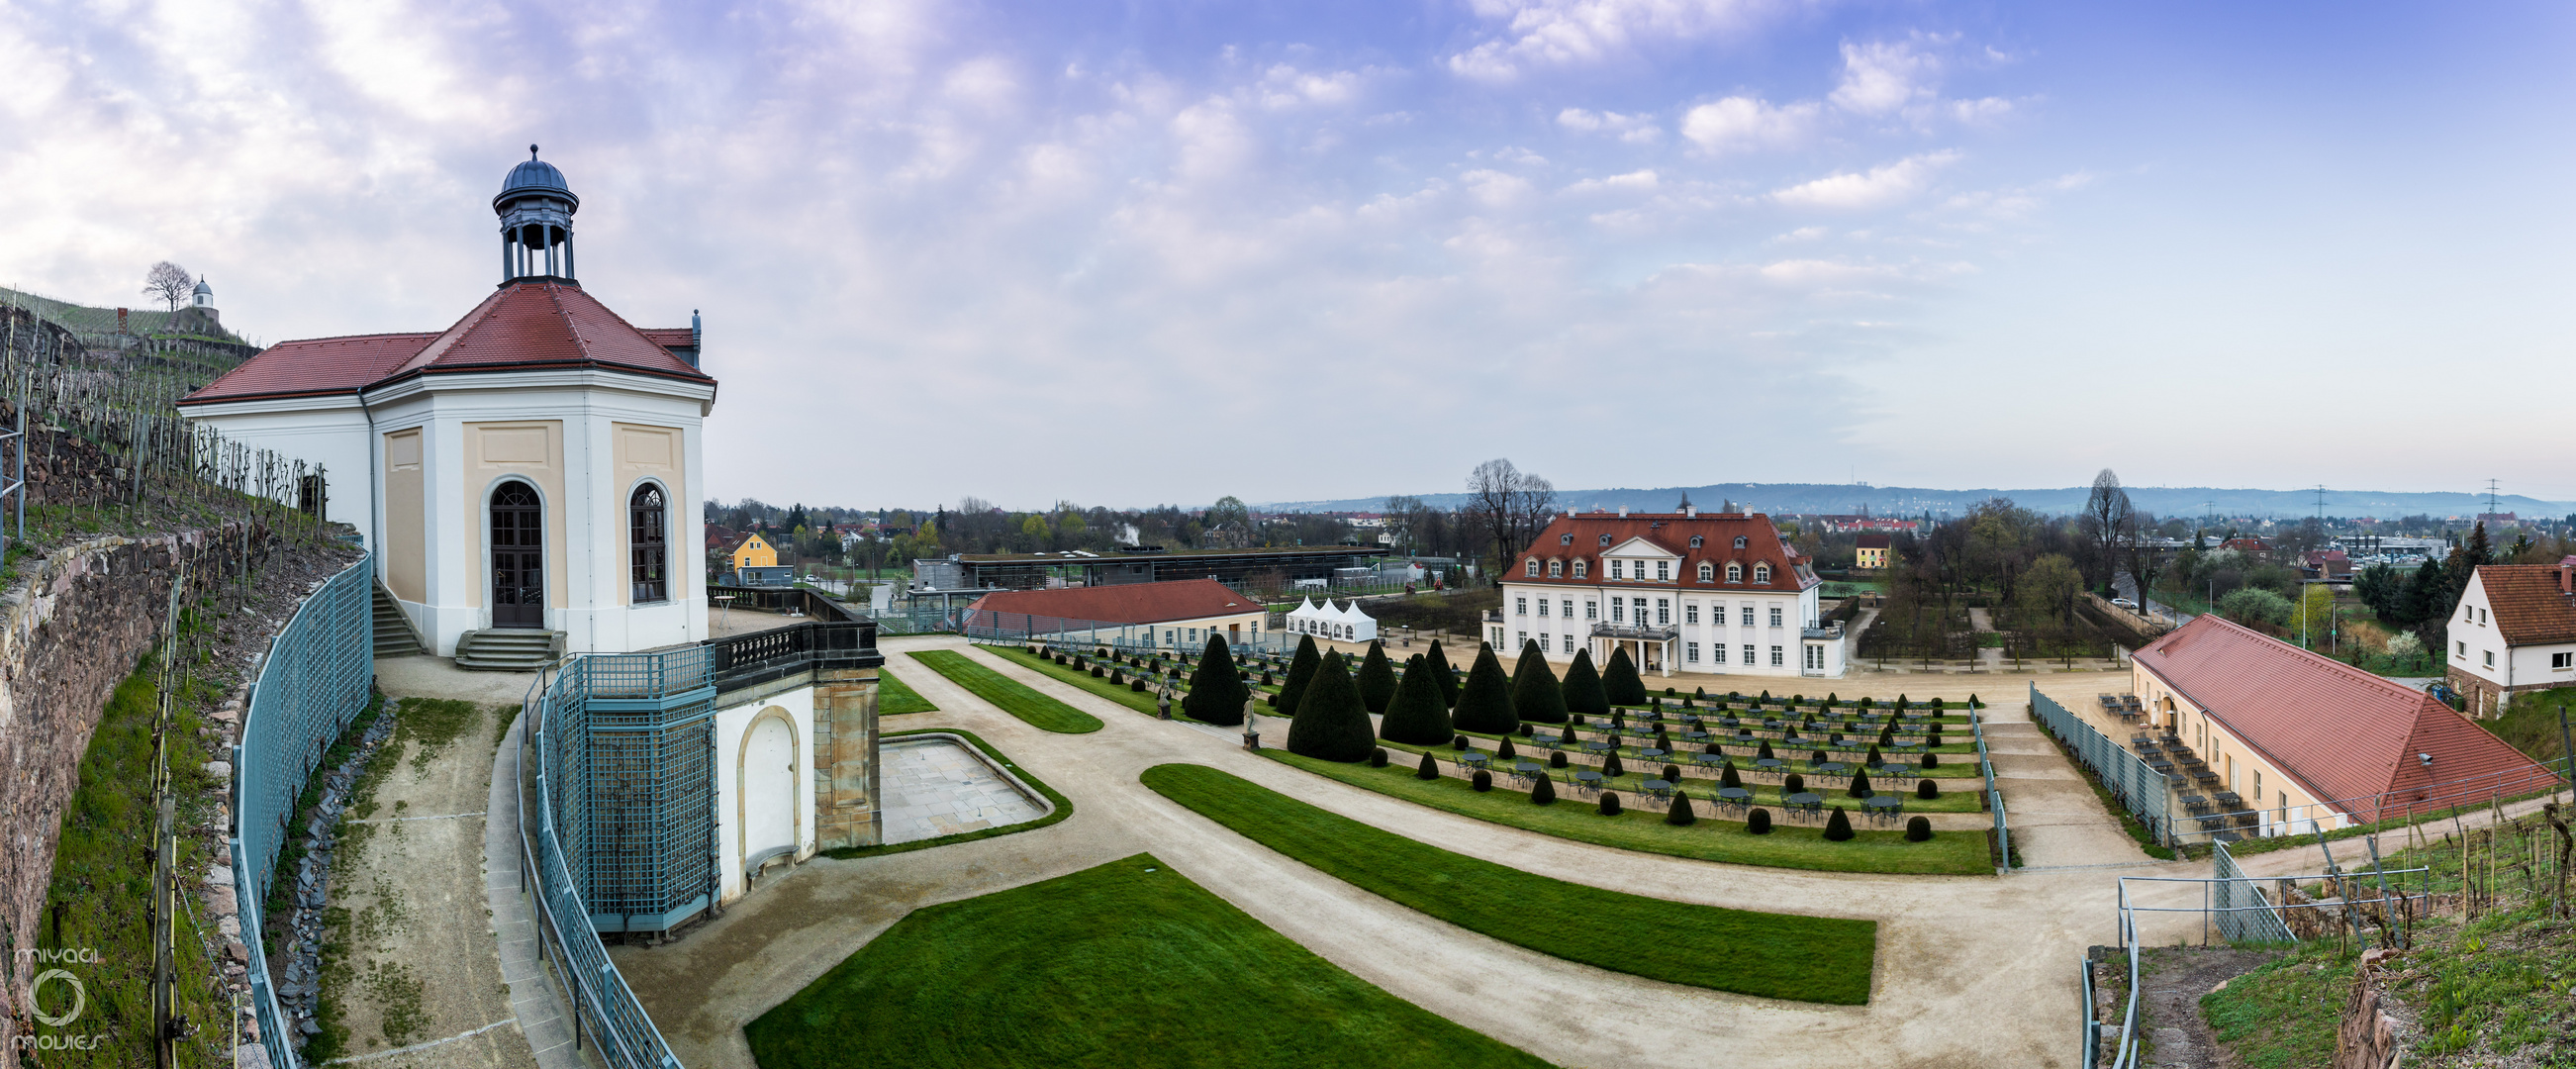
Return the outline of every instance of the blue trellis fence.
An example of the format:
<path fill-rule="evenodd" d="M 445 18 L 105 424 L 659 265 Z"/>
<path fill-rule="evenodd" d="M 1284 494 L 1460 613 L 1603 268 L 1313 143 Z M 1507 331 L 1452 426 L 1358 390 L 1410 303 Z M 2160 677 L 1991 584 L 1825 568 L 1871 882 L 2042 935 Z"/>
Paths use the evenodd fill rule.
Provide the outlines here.
<path fill-rule="evenodd" d="M 229 844 L 242 941 L 248 947 L 251 1002 L 270 1064 L 276 1069 L 301 1069 L 267 967 L 261 927 L 277 855 L 291 830 L 288 825 L 307 780 L 327 750 L 369 701 L 373 678 L 372 556 L 367 556 L 329 580 L 308 597 L 258 662 L 237 745 L 233 748 L 235 833 Z"/>
<path fill-rule="evenodd" d="M 2051 735 L 2068 745 L 2078 760 L 2098 776 L 2107 790 L 2143 825 L 2158 844 L 2173 846 L 2171 786 L 2166 776 L 2153 770 L 2139 757 L 2036 689 L 2035 683 L 2028 690 L 2033 715 Z"/>

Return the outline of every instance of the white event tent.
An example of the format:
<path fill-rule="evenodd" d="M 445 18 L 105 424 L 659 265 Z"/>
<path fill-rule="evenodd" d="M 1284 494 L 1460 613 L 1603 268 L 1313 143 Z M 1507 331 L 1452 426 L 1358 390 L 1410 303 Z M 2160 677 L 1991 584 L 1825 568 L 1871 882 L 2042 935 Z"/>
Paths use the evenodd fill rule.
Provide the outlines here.
<path fill-rule="evenodd" d="M 1303 599 L 1299 608 L 1290 611 L 1285 618 L 1286 631 L 1346 642 L 1373 642 L 1378 636 L 1377 622 L 1357 608 L 1356 601 L 1338 609 L 1328 596 L 1319 606 L 1312 598 Z"/>

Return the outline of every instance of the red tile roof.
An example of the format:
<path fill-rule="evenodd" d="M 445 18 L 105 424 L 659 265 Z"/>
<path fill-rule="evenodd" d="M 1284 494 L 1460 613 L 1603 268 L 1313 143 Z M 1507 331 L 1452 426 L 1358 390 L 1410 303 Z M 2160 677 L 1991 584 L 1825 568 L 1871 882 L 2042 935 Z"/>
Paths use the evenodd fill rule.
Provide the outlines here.
<path fill-rule="evenodd" d="M 285 342 L 275 345 L 180 401 L 184 405 L 253 399 L 350 393 L 428 373 L 600 367 L 710 384 L 713 380 L 573 284 L 549 280 L 504 285 L 446 331 L 435 334 L 395 334 Z"/>
<path fill-rule="evenodd" d="M 969 606 L 969 614 L 988 614 L 973 619 L 989 625 L 996 618 L 1035 617 L 1126 624 L 1161 623 L 1264 611 L 1262 604 L 1208 578 L 1156 582 L 1035 590 L 997 591 L 984 595 Z"/>
<path fill-rule="evenodd" d="M 2383 793 L 2391 809 L 2443 796 L 2433 784 L 2477 780 L 2468 790 L 2482 799 L 2490 788 L 2512 794 L 2546 785 L 2552 773 L 2428 694 L 2260 634 L 2207 613 L 2135 653 L 2136 662 L 2322 799 L 2363 820 L 2377 819 Z M 2427 769 L 2418 754 L 2432 754 L 2434 763 Z"/>
<path fill-rule="evenodd" d="M 1859 534 L 1857 541 L 1856 548 L 1869 549 L 1888 549 L 1892 547 L 1892 535 L 1881 533 Z"/>
<path fill-rule="evenodd" d="M 2495 625 L 2510 646 L 2576 643 L 2576 598 L 2562 592 L 2561 565 L 2487 565 L 2476 568 L 2476 579 L 2483 589 Z"/>
<path fill-rule="evenodd" d="M 1681 558 L 1672 582 L 1618 580 L 1616 585 L 1716 591 L 1737 590 L 1797 592 L 1821 583 L 1801 557 L 1783 542 L 1768 515 L 1739 513 L 1655 514 L 1574 513 L 1557 515 L 1501 578 L 1505 582 L 1598 587 L 1609 582 L 1599 554 L 1639 538 Z M 1725 565 L 1732 560 L 1744 564 L 1744 581 L 1731 584 L 1725 581 Z M 1699 583 L 1695 571 L 1701 560 L 1714 564 L 1715 580 Z M 1757 584 L 1753 578 L 1756 563 L 1772 564 L 1770 582 Z M 1567 561 L 1561 577 L 1546 578 L 1546 561 Z M 1574 578 L 1572 561 L 1587 561 L 1587 576 Z M 1540 560 L 1540 577 L 1530 577 L 1525 561 Z M 1736 537 L 1746 538 L 1746 549 L 1734 549 Z M 1693 535 L 1703 539 L 1700 548 L 1689 545 Z"/>

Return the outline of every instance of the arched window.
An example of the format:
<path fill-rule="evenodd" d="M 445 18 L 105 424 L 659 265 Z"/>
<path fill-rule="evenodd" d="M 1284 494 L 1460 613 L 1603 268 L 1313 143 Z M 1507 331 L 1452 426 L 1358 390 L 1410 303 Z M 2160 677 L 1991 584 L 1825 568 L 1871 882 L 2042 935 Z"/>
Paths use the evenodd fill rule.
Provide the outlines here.
<path fill-rule="evenodd" d="M 1526 575 L 1529 577 L 1537 577 L 1539 573 L 1540 564 L 1535 558 L 1530 558 L 1526 564 Z"/>
<path fill-rule="evenodd" d="M 1741 563 L 1731 562 L 1726 566 L 1726 583 L 1741 583 L 1743 579 L 1743 569 Z"/>
<path fill-rule="evenodd" d="M 1733 548 L 1741 550 L 1748 548 L 1748 539 L 1743 536 L 1736 536 L 1733 541 Z"/>
<path fill-rule="evenodd" d="M 1689 546 L 1694 549 L 1703 547 L 1704 543 L 1704 536 L 1693 535 L 1689 540 Z"/>
<path fill-rule="evenodd" d="M 1548 565 L 1548 576 L 1551 578 L 1557 578 L 1562 576 L 1563 562 L 1559 560 L 1551 560 Z"/>
<path fill-rule="evenodd" d="M 1700 582 L 1711 582 L 1714 576 L 1714 566 L 1707 562 L 1701 562 L 1697 568 L 1697 577 Z"/>
<path fill-rule="evenodd" d="M 1771 575 L 1771 566 L 1767 563 L 1755 565 L 1753 581 L 1758 584 L 1769 584 Z"/>
<path fill-rule="evenodd" d="M 630 539 L 631 601 L 638 604 L 669 600 L 666 523 L 665 519 L 666 505 L 662 489 L 650 483 L 637 487 L 630 499 Z"/>
<path fill-rule="evenodd" d="M 1578 579 L 1587 577 L 1588 572 L 1588 562 L 1583 560 L 1578 560 L 1573 563 L 1573 577 Z"/>

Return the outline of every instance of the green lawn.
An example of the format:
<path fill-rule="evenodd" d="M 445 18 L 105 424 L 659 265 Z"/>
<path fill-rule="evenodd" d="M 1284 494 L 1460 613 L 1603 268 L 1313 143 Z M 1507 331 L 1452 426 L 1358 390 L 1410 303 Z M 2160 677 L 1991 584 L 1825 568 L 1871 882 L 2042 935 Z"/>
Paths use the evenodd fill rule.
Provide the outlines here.
<path fill-rule="evenodd" d="M 1158 716 L 1155 693 L 1136 693 L 1123 685 L 1110 684 L 1105 678 L 1094 678 L 1086 671 L 1080 671 L 1028 653 L 1024 647 L 987 645 L 979 648 L 987 652 L 1080 688 L 1149 716 Z M 1174 717 L 1183 718 L 1177 699 L 1174 706 Z M 1134 670 L 1122 666 L 1121 670 L 1133 675 Z"/>
<path fill-rule="evenodd" d="M 1265 747 L 1262 755 L 1362 788 L 1477 819 L 1597 845 L 1725 863 L 1800 869 L 1905 874 L 1991 875 L 1990 854 L 1982 831 L 1942 831 L 1925 843 L 1905 843 L 1901 830 L 1869 829 L 1852 800 L 1829 798 L 1829 804 L 1844 804 L 1855 820 L 1855 838 L 1839 844 L 1823 840 L 1821 823 L 1794 824 L 1773 804 L 1774 831 L 1759 837 L 1745 832 L 1742 821 L 1717 818 L 1704 798 L 1693 799 L 1700 820 L 1687 828 L 1664 824 L 1662 811 L 1632 808 L 1613 818 L 1600 815 L 1596 804 L 1563 787 L 1559 801 L 1547 806 L 1531 805 L 1527 792 L 1499 784 L 1490 792 L 1476 792 L 1466 781 L 1448 776 L 1432 781 L 1416 779 L 1410 763 L 1393 763 L 1384 769 L 1312 759 Z M 1622 793 L 1623 802 L 1636 802 L 1633 793 Z"/>
<path fill-rule="evenodd" d="M 1038 728 L 1056 733 L 1087 733 L 1100 730 L 1103 724 L 1099 719 L 997 673 L 953 650 L 914 651 L 908 655 L 970 692 Z"/>
<path fill-rule="evenodd" d="M 881 670 L 879 681 L 879 715 L 894 715 L 937 711 L 937 707 L 901 681 L 890 671 Z"/>
<path fill-rule="evenodd" d="M 1871 990 L 1876 922 L 1735 910 L 1638 896 L 1553 879 L 1442 849 L 1334 814 L 1207 766 L 1167 763 L 1147 769 L 1140 778 L 1148 787 L 1280 853 L 1402 905 L 1470 930 L 1552 956 L 1653 979 L 1763 997 L 1846 1005 L 1867 1004 Z"/>
<path fill-rule="evenodd" d="M 906 852 L 1045 828 L 1069 818 L 1074 811 L 1074 803 L 1026 769 L 1011 762 L 1003 753 L 972 733 L 959 728 L 928 728 L 882 734 L 881 741 L 891 742 L 910 736 L 929 734 L 952 734 L 963 738 L 993 761 L 1010 771 L 1054 803 L 1054 811 L 1036 819 L 1015 824 L 980 829 L 909 842 L 823 851 L 830 857 L 845 859 Z"/>
<path fill-rule="evenodd" d="M 1237 1069 L 1386 1066 L 1543 1067 L 1546 1063 L 1403 1001 L 1316 956 L 1153 858 L 1142 854 L 1028 886 L 915 910 L 799 993 L 750 1023 L 745 1035 L 758 1063 L 770 1067 L 1108 1067 L 1221 1066 Z"/>

